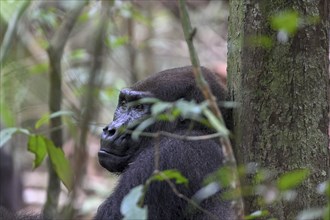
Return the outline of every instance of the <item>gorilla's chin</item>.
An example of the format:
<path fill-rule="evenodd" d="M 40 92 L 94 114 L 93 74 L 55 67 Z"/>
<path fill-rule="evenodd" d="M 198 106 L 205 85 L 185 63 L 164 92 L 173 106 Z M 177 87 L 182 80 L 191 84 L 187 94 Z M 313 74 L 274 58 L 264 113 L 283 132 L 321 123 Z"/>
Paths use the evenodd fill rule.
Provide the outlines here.
<path fill-rule="evenodd" d="M 116 155 L 103 150 L 100 150 L 98 153 L 99 162 L 101 166 L 105 168 L 109 171 L 111 172 L 115 172 L 119 173 L 123 172 L 128 165 L 131 155 Z"/>

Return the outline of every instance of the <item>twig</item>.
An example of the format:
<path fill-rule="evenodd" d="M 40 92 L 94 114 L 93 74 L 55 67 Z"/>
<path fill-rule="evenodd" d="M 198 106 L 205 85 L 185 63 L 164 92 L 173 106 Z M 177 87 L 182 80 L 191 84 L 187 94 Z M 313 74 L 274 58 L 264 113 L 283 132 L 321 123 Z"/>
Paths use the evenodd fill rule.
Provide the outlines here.
<path fill-rule="evenodd" d="M 212 93 L 208 85 L 201 72 L 201 68 L 197 54 L 193 45 L 193 38 L 196 32 L 196 29 L 192 29 L 190 20 L 185 4 L 185 0 L 178 0 L 181 18 L 181 21 L 184 34 L 189 50 L 191 60 L 193 68 L 193 73 L 195 77 L 197 85 L 203 94 L 206 100 L 209 100 L 210 104 L 210 108 L 213 113 L 218 117 L 221 122 L 224 122 L 222 115 L 217 105 L 215 96 Z M 240 184 L 238 176 L 235 157 L 228 137 L 223 135 L 220 139 L 225 160 L 224 164 L 232 169 L 233 174 L 233 178 L 231 181 L 231 188 L 236 191 L 240 192 Z M 244 219 L 244 208 L 243 201 L 240 195 L 238 198 L 232 201 L 232 206 L 235 211 L 238 219 Z"/>
<path fill-rule="evenodd" d="M 155 133 L 147 132 L 142 132 L 138 135 L 146 137 L 157 138 L 158 136 L 162 136 L 169 137 L 181 140 L 196 141 L 201 140 L 205 140 L 217 138 L 222 136 L 224 134 L 222 133 L 216 133 L 205 135 L 193 136 L 179 135 L 172 133 L 164 131 L 159 131 Z M 129 134 L 131 134 L 135 131 L 129 130 L 124 130 Z"/>

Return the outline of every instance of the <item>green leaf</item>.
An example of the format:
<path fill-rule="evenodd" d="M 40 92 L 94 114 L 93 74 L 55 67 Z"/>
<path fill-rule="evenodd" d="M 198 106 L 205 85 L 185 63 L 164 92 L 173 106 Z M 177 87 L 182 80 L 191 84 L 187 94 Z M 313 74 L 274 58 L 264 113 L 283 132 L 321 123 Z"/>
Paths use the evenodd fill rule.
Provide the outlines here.
<path fill-rule="evenodd" d="M 206 107 L 207 103 L 206 102 L 199 104 L 198 104 L 194 101 L 178 100 L 175 104 L 176 108 L 179 109 L 180 115 L 184 118 L 196 120 L 201 120 L 201 116 L 203 111 Z"/>
<path fill-rule="evenodd" d="M 18 131 L 18 128 L 13 127 L 15 128 L 7 128 L 0 131 L 0 147 L 2 147 L 7 141 L 11 139 L 12 135 Z"/>
<path fill-rule="evenodd" d="M 245 220 L 260 219 L 260 218 L 265 217 L 269 215 L 269 211 L 267 210 L 259 210 L 257 211 L 256 211 L 247 216 L 244 217 Z"/>
<path fill-rule="evenodd" d="M 259 36 L 252 36 L 248 38 L 248 42 L 253 46 L 257 47 L 270 48 L 273 46 L 273 40 L 268 36 L 263 35 Z"/>
<path fill-rule="evenodd" d="M 0 132 L 0 147 L 4 146 L 4 145 L 7 141 L 11 139 L 12 135 L 16 133 L 23 133 L 27 135 L 29 135 L 30 134 L 28 130 L 20 128 L 13 127 L 11 128 L 2 129 Z"/>
<path fill-rule="evenodd" d="M 138 206 L 138 203 L 141 197 L 143 196 L 144 192 L 144 186 L 142 185 L 138 185 L 130 190 L 130 192 L 123 198 L 120 209 L 121 212 L 124 217 L 124 220 L 133 219 L 137 219 L 142 220 L 147 219 L 147 207 L 142 208 Z"/>
<path fill-rule="evenodd" d="M 148 127 L 155 123 L 155 119 L 153 118 L 149 118 L 145 120 L 141 123 L 139 125 L 133 132 L 132 135 L 131 134 L 133 140 L 138 140 L 139 137 L 142 132 Z"/>
<path fill-rule="evenodd" d="M 229 135 L 229 131 L 226 127 L 224 123 L 220 122 L 220 121 L 209 109 L 205 108 L 203 112 L 206 117 L 212 126 L 216 131 L 220 133 L 224 136 L 228 136 Z"/>
<path fill-rule="evenodd" d="M 57 175 L 61 180 L 68 190 L 71 191 L 73 186 L 73 173 L 69 162 L 66 158 L 62 149 L 55 146 L 53 142 L 47 138 L 43 137 L 47 147 L 48 156 L 49 156 L 52 166 L 54 169 Z"/>
<path fill-rule="evenodd" d="M 123 36 L 118 36 L 120 37 L 112 35 L 107 39 L 106 43 L 110 47 L 108 48 L 115 49 L 128 43 L 129 41 L 129 39 L 127 35 Z"/>
<path fill-rule="evenodd" d="M 37 129 L 39 128 L 44 124 L 48 123 L 51 118 L 53 118 L 63 116 L 70 116 L 74 115 L 73 112 L 69 111 L 57 111 L 59 112 L 55 112 L 49 115 L 48 113 L 44 115 L 36 122 L 35 127 Z"/>
<path fill-rule="evenodd" d="M 30 137 L 29 135 L 28 146 L 28 151 L 29 151 L 35 155 L 35 159 L 33 163 L 33 169 L 34 169 L 40 166 L 40 165 L 43 161 L 47 153 L 47 147 L 43 137 L 38 135 L 31 135 Z"/>
<path fill-rule="evenodd" d="M 87 50 L 81 49 L 77 49 L 73 51 L 72 51 L 68 58 L 69 58 L 71 62 L 78 61 L 76 62 L 80 61 L 88 59 L 88 57 L 87 59 L 88 55 L 86 51 Z"/>
<path fill-rule="evenodd" d="M 7 22 L 9 22 L 11 18 L 12 19 L 15 12 L 20 9 L 20 7 L 28 0 L 1 0 L 0 13 L 1 17 Z"/>
<path fill-rule="evenodd" d="M 178 170 L 172 169 L 170 170 L 168 170 L 162 171 L 156 174 L 151 177 L 151 181 L 163 181 L 167 179 L 175 179 L 175 183 L 178 184 L 182 184 L 187 185 L 189 181 L 188 180 L 188 179 L 181 174 Z"/>
<path fill-rule="evenodd" d="M 277 183 L 278 188 L 282 191 L 295 188 L 296 187 L 300 185 L 309 175 L 309 170 L 307 169 L 298 169 L 293 171 L 285 173 L 278 178 Z"/>
<path fill-rule="evenodd" d="M 284 11 L 272 17 L 271 18 L 271 26 L 274 30 L 279 31 L 284 31 L 289 34 L 291 35 L 295 33 L 297 30 L 299 26 L 300 22 L 300 20 L 298 12 L 294 11 Z"/>
<path fill-rule="evenodd" d="M 217 182 L 213 182 L 211 183 L 210 183 L 200 189 L 194 194 L 193 199 L 199 203 L 204 200 L 214 195 L 218 192 L 219 192 L 220 188 L 219 184 Z"/>
<path fill-rule="evenodd" d="M 232 168 L 227 166 L 225 166 L 218 169 L 218 170 L 208 175 L 205 180 L 204 183 L 208 184 L 213 182 L 217 182 L 223 188 L 230 186 L 231 182 L 234 178 Z"/>
<path fill-rule="evenodd" d="M 33 74 L 39 74 L 46 73 L 48 70 L 49 66 L 48 62 L 42 62 L 44 63 L 39 63 L 34 65 L 29 68 L 29 72 Z"/>
<path fill-rule="evenodd" d="M 168 102 L 159 102 L 154 104 L 153 103 L 151 110 L 152 115 L 155 116 L 156 116 L 162 113 L 168 109 L 172 107 L 172 104 Z"/>

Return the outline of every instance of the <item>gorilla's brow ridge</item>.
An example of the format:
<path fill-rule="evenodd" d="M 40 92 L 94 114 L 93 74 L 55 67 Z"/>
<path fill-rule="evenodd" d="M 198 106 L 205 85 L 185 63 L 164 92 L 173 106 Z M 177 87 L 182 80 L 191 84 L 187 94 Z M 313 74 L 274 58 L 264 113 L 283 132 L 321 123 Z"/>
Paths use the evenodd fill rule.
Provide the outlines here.
<path fill-rule="evenodd" d="M 149 97 L 153 97 L 153 94 L 149 92 L 141 91 L 136 91 L 126 88 L 128 89 L 123 89 L 120 91 L 119 98 L 120 100 L 124 99 L 128 101 L 134 101 L 143 98 Z"/>

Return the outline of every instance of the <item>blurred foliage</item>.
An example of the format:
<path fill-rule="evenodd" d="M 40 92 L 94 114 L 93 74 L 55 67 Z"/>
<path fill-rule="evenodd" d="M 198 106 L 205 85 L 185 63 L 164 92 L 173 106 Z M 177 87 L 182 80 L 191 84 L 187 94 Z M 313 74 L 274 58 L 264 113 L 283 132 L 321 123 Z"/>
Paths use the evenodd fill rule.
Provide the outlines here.
<path fill-rule="evenodd" d="M 8 23 L 11 19 L 13 15 L 16 11 L 18 9 L 26 2 L 31 1 L 29 0 L 1 0 L 0 14 L 2 18 L 3 19 Z"/>
<path fill-rule="evenodd" d="M 148 219 L 147 216 L 147 207 L 145 207 L 141 208 L 138 204 L 138 203 L 144 192 L 144 186 L 142 185 L 138 185 L 130 190 L 130 192 L 124 197 L 122 202 L 121 205 L 120 210 L 124 217 L 123 219 L 125 220 L 132 219 L 139 219 L 144 220 Z"/>
<path fill-rule="evenodd" d="M 151 177 L 150 177 L 149 181 L 151 182 L 156 181 L 162 181 L 172 179 L 174 179 L 176 184 L 184 184 L 187 188 L 189 183 L 188 179 L 183 176 L 178 170 L 164 170 L 166 171 L 162 171 L 158 172 Z"/>
<path fill-rule="evenodd" d="M 283 31 L 292 36 L 294 34 L 295 34 L 300 24 L 300 20 L 298 12 L 294 11 L 283 11 L 276 15 L 271 17 L 271 25 L 273 29 L 279 31 Z"/>

